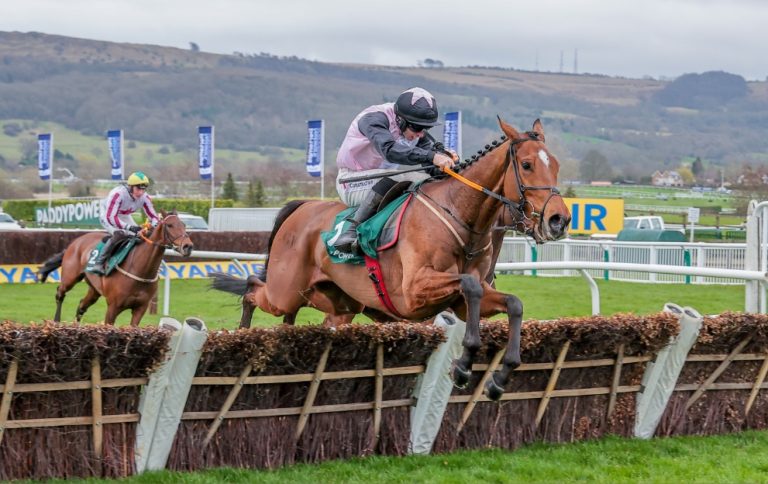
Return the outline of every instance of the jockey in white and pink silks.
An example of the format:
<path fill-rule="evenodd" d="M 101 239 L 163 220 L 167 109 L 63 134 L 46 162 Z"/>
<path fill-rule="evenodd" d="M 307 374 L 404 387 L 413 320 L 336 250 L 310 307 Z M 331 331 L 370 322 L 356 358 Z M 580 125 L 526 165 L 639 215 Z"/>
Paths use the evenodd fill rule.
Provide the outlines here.
<path fill-rule="evenodd" d="M 413 168 L 418 165 L 444 167 L 453 167 L 454 161 L 451 156 L 435 150 L 433 141 L 425 134 L 428 129 L 439 124 L 437 104 L 434 97 L 424 89 L 415 87 L 402 92 L 396 102 L 370 106 L 357 115 L 351 124 L 337 155 L 337 165 L 339 169 L 336 185 L 341 200 L 349 206 L 358 206 L 356 213 L 347 218 L 351 222 L 348 229 L 330 239 L 329 243 L 340 252 L 353 253 L 357 251 L 357 225 L 372 216 L 388 190 L 399 181 L 421 181 L 431 176 L 425 171 L 416 171 L 356 182 L 346 183 L 347 178 Z"/>
<path fill-rule="evenodd" d="M 134 172 L 129 177 L 126 183 L 113 188 L 101 203 L 100 222 L 111 236 L 96 260 L 94 266 L 96 272 L 104 273 L 104 264 L 112 249 L 117 242 L 128 236 L 135 236 L 141 229 L 133 220 L 132 213 L 142 209 L 154 227 L 159 221 L 159 218 L 154 208 L 150 197 L 146 192 L 150 179 L 142 172 Z"/>

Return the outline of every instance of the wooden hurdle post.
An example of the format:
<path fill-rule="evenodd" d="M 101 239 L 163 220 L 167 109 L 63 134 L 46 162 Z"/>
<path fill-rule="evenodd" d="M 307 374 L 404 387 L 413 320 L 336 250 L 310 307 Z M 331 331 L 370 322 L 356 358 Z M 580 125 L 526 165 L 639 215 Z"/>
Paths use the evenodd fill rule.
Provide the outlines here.
<path fill-rule="evenodd" d="M 297 441 L 301 436 L 311 413 L 311 412 L 327 362 L 329 355 L 332 343 L 333 342 L 329 341 L 318 363 L 305 400 L 303 407 L 302 407 L 294 437 Z"/>
<path fill-rule="evenodd" d="M 0 401 L 0 444 L 2 441 L 4 432 L 10 409 L 11 402 L 18 369 L 18 359 L 14 358 L 11 362 L 3 389 L 2 398 Z"/>

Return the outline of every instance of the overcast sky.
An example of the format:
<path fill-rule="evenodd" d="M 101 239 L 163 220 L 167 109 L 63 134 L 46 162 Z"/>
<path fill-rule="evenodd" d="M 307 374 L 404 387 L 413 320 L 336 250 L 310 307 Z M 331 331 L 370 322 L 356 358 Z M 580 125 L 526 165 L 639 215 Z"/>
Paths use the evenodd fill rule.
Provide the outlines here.
<path fill-rule="evenodd" d="M 507 0 L 381 1 L 359 0 L 27 0 L 12 2 L 6 0 L 0 8 L 0 31 L 38 32 L 107 41 L 141 43 L 187 48 L 194 41 L 202 51 L 220 53 L 266 53 L 322 61 L 412 66 L 426 58 L 440 60 L 447 66 L 483 65 L 555 72 L 599 73 L 613 76 L 671 78 L 685 73 L 721 70 L 744 76 L 748 80 L 766 80 L 768 73 L 768 0 Z"/>

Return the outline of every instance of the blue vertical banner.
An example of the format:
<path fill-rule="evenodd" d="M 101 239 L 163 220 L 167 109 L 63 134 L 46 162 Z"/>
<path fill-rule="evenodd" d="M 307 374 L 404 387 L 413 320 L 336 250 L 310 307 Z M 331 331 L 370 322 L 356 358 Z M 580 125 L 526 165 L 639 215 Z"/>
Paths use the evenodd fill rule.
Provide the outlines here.
<path fill-rule="evenodd" d="M 38 135 L 38 169 L 39 175 L 42 180 L 50 180 L 52 175 L 53 147 L 53 134 L 42 134 Z"/>
<path fill-rule="evenodd" d="M 199 171 L 201 179 L 207 180 L 211 179 L 213 175 L 214 155 L 214 126 L 203 126 L 198 128 L 199 142 Z"/>
<path fill-rule="evenodd" d="M 306 165 L 307 173 L 312 176 L 317 177 L 322 177 L 324 160 L 324 120 L 311 120 L 307 122 L 308 128 L 307 156 Z"/>
<path fill-rule="evenodd" d="M 445 147 L 454 151 L 461 157 L 462 145 L 461 141 L 462 137 L 461 132 L 461 111 L 457 112 L 449 112 L 445 114 L 445 118 L 443 136 L 443 142 Z"/>
<path fill-rule="evenodd" d="M 114 180 L 122 180 L 124 177 L 123 132 L 122 130 L 109 130 L 107 133 L 107 141 L 111 164 L 111 178 Z"/>

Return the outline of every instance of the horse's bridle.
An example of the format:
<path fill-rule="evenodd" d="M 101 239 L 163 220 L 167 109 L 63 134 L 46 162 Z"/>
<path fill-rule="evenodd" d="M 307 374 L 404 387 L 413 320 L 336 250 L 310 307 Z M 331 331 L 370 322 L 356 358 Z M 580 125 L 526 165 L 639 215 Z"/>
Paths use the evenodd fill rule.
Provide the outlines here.
<path fill-rule="evenodd" d="M 508 208 L 512 217 L 512 228 L 516 230 L 522 223 L 523 230 L 517 230 L 525 233 L 525 222 L 534 218 L 540 219 L 545 212 L 547 205 L 553 196 L 560 196 L 559 189 L 555 186 L 550 186 L 524 185 L 521 180 L 520 171 L 517 161 L 517 153 L 516 146 L 527 141 L 540 141 L 538 133 L 531 131 L 525 133 L 527 137 L 514 139 L 510 141 L 510 145 L 506 155 L 505 165 L 511 161 L 514 169 L 515 177 L 520 199 L 517 203 L 507 199 L 501 200 L 504 205 Z M 526 199 L 525 192 L 532 190 L 549 190 L 550 193 L 545 202 L 540 213 L 535 211 L 533 205 Z M 527 217 L 524 210 L 527 203 L 531 208 L 531 218 Z"/>
<path fill-rule="evenodd" d="M 139 233 L 140 237 L 146 242 L 152 245 L 160 246 L 166 249 L 173 249 L 180 253 L 181 253 L 181 249 L 177 242 L 181 239 L 187 236 L 186 231 L 181 235 L 175 239 L 171 240 L 168 234 L 168 231 L 163 229 L 163 242 L 159 243 L 151 240 L 144 234 L 148 231 L 148 227 L 146 227 L 141 231 Z M 164 223 L 167 217 L 161 220 L 161 224 Z"/>
<path fill-rule="evenodd" d="M 509 227 L 520 232 L 526 233 L 530 232 L 525 227 L 525 222 L 534 218 L 541 218 L 551 198 L 556 195 L 560 196 L 560 192 L 556 186 L 523 185 L 517 161 L 517 153 L 516 146 L 527 141 L 540 141 L 538 133 L 530 131 L 525 133 L 527 137 L 512 139 L 505 157 L 505 167 L 512 163 L 515 175 L 515 179 L 520 197 L 518 202 L 509 199 L 504 196 L 463 177 L 449 168 L 444 168 L 443 171 L 465 184 L 482 192 L 488 196 L 500 201 L 509 211 L 512 218 L 512 223 Z M 526 198 L 525 193 L 531 190 L 549 190 L 550 193 L 542 208 L 541 213 L 536 212 L 533 206 Z M 525 213 L 525 204 L 531 205 L 531 219 Z M 522 227 L 521 231 L 518 227 Z"/>

